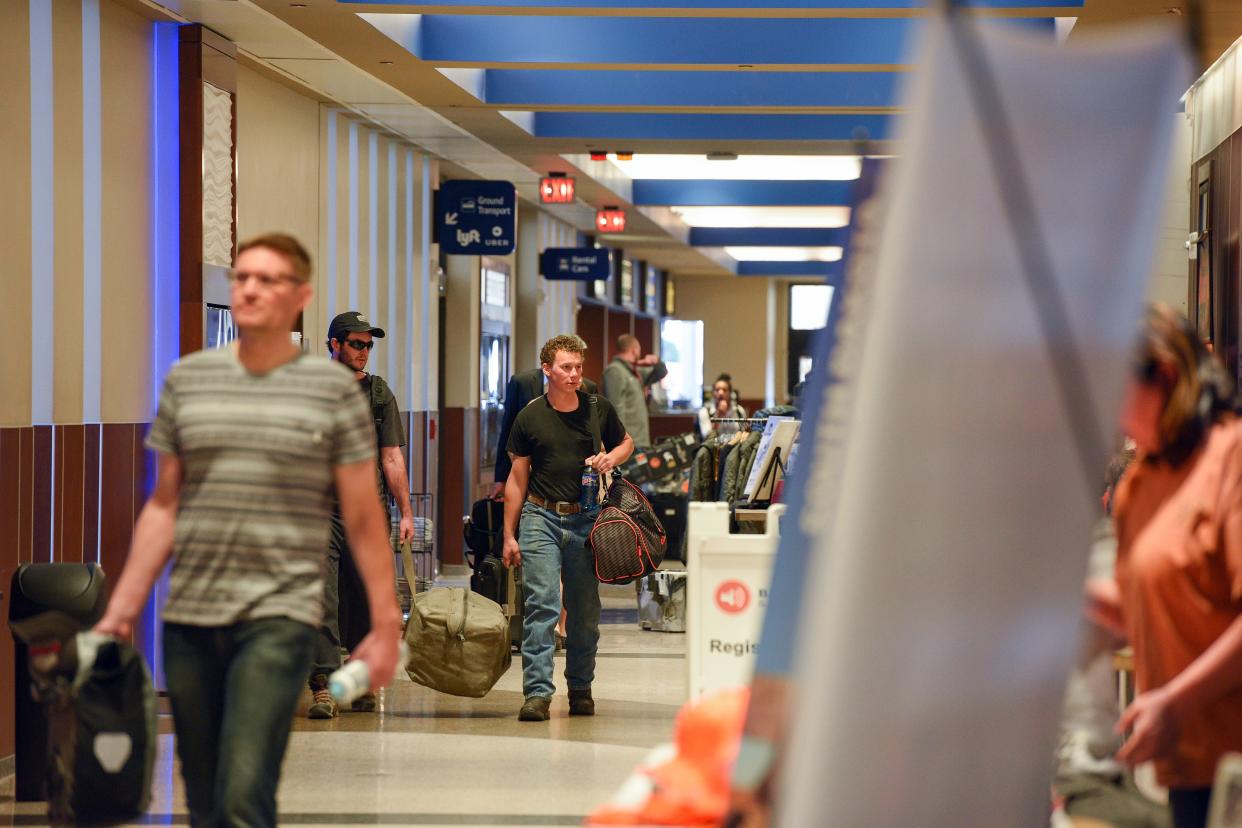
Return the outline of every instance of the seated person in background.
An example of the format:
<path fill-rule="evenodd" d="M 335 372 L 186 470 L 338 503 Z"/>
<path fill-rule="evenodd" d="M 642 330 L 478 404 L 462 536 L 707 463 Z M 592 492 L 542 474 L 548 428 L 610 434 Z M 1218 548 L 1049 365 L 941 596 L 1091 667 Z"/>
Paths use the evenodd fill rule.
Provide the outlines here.
<path fill-rule="evenodd" d="M 713 423 L 711 418 L 747 418 L 747 412 L 735 399 L 731 376 L 725 372 L 718 376 L 713 385 L 711 399 L 705 403 L 699 411 L 696 425 L 700 440 L 705 440 L 713 431 L 723 439 L 727 439 L 740 430 L 742 424 L 725 422 Z"/>

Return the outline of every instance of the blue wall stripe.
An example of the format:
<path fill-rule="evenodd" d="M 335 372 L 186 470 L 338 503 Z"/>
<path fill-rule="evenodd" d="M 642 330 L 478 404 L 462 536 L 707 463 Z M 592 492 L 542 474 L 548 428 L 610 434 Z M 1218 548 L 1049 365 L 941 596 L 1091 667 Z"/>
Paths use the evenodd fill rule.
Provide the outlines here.
<path fill-rule="evenodd" d="M 52 0 L 29 0 L 31 170 L 31 315 L 29 328 L 33 331 L 54 331 L 55 214 L 54 210 L 55 164 L 52 137 L 55 133 L 54 110 Z M 44 337 L 39 347 L 31 348 L 31 418 L 34 426 L 53 423 L 53 385 L 55 336 Z"/>
<path fill-rule="evenodd" d="M 337 288 L 338 270 L 337 266 L 338 248 L 337 228 L 338 224 L 338 188 L 337 184 L 338 168 L 338 120 L 336 111 L 329 111 L 327 118 L 327 155 L 326 220 L 325 225 L 326 247 L 326 260 L 322 268 L 322 278 L 326 285 L 325 295 L 327 316 L 329 320 L 337 311 Z"/>
<path fill-rule="evenodd" d="M 889 137 L 898 116 L 880 114 L 714 114 L 538 112 L 535 116 L 535 137 L 625 140 L 655 139 L 674 140 L 779 140 L 852 141 L 861 137 L 881 141 Z"/>
<path fill-rule="evenodd" d="M 99 0 L 82 0 L 83 162 L 83 260 L 84 266 L 82 303 L 83 371 L 83 423 L 100 422 L 100 399 L 102 335 L 101 331 L 102 285 L 101 265 L 102 257 L 102 199 L 100 29 Z"/>
<path fill-rule="evenodd" d="M 842 206 L 852 203 L 853 181 L 713 180 L 672 180 L 640 179 L 633 182 L 632 203 L 638 206 Z"/>
<path fill-rule="evenodd" d="M 386 326 L 390 339 L 387 346 L 387 363 L 386 376 L 391 377 L 399 389 L 401 384 L 397 372 L 397 358 L 404 337 L 397 324 L 399 302 L 397 288 L 397 192 L 398 188 L 397 145 L 389 140 L 387 160 L 387 250 L 387 277 Z"/>
<path fill-rule="evenodd" d="M 747 246 L 843 246 L 847 235 L 847 228 L 721 228 L 698 227 L 690 229 L 689 246 L 700 247 Z"/>
<path fill-rule="evenodd" d="M 151 321 L 153 340 L 149 410 L 154 413 L 163 376 L 180 355 L 180 199 L 179 180 L 180 170 L 178 25 L 174 23 L 157 23 L 153 25 L 152 120 L 152 199 L 151 222 L 152 254 Z"/>
<path fill-rule="evenodd" d="M 368 293 L 366 313 L 371 320 L 378 320 L 382 318 L 378 298 L 378 277 L 379 263 L 378 234 L 380 218 L 378 210 L 378 192 L 379 188 L 378 165 L 378 134 L 368 129 L 368 194 L 367 217 L 368 239 L 368 270 L 367 275 Z"/>
<path fill-rule="evenodd" d="M 413 352 L 413 345 L 416 334 L 414 308 L 415 287 L 414 276 L 420 270 L 416 268 L 414 257 L 414 152 L 408 148 L 405 153 L 404 197 L 405 209 L 404 245 L 405 249 L 403 277 L 406 286 L 405 299 L 407 347 L 402 356 L 407 366 L 407 408 L 414 411 L 415 399 L 415 374 L 416 356 Z M 426 353 L 418 355 L 417 359 L 426 359 Z"/>
<path fill-rule="evenodd" d="M 358 256 L 359 206 L 358 181 L 360 173 L 358 169 L 358 124 L 350 120 L 349 127 L 348 150 L 348 167 L 347 174 L 349 178 L 348 203 L 348 308 L 333 308 L 329 310 L 330 316 L 349 310 L 358 309 L 358 271 L 359 267 Z"/>
<path fill-rule="evenodd" d="M 432 399 L 430 382 L 431 378 L 431 365 L 436 364 L 439 356 L 432 353 L 430 346 L 431 283 L 437 268 L 431 257 L 431 224 L 433 208 L 433 193 L 436 183 L 432 181 L 432 165 L 430 156 L 423 155 L 421 186 L 421 206 L 420 237 L 422 242 L 420 264 L 422 276 L 421 330 L 422 334 L 421 351 L 423 363 L 422 402 L 424 410 L 438 409 L 439 401 Z"/>

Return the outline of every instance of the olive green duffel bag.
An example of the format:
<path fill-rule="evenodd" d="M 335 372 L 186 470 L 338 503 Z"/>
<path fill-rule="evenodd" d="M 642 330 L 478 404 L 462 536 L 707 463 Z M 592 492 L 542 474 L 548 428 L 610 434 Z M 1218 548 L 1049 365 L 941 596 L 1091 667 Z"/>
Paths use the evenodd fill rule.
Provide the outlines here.
<path fill-rule="evenodd" d="M 511 664 L 510 622 L 516 602 L 514 579 L 509 577 L 505 607 L 465 588 L 436 588 L 416 594 L 411 583 L 412 600 L 409 617 L 404 630 L 404 639 L 408 647 L 407 673 L 414 682 L 447 694 L 477 698 L 487 694 Z M 405 573 L 415 572 L 408 542 L 401 547 Z"/>

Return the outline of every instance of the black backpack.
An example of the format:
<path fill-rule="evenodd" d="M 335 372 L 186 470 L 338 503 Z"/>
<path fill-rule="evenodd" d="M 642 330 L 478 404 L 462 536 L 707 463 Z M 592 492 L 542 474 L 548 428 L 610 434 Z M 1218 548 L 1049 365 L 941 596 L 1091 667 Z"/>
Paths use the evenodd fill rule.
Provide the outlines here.
<path fill-rule="evenodd" d="M 52 824 L 112 824 L 134 820 L 148 808 L 157 740 L 156 700 L 150 675 L 140 654 L 129 643 L 91 632 L 70 633 L 77 623 L 60 613 L 51 612 L 14 624 L 15 632 L 35 650 L 54 656 L 33 669 L 31 691 L 44 708 L 48 719 L 48 763 L 46 771 L 46 793 Z"/>
<path fill-rule="evenodd" d="M 470 515 L 463 521 L 463 540 L 472 557 L 471 561 L 473 569 L 478 570 L 483 560 L 489 555 L 499 557 L 502 551 L 504 511 L 504 502 L 485 498 L 475 502 L 472 506 Z"/>

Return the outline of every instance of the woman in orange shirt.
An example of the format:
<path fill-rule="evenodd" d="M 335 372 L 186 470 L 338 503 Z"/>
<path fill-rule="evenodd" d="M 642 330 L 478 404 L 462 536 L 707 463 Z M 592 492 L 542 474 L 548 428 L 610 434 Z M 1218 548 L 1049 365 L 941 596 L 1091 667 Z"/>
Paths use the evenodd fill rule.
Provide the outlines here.
<path fill-rule="evenodd" d="M 1137 457 L 1119 485 L 1114 513 L 1118 539 L 1116 583 L 1095 598 L 1104 598 L 1132 645 L 1139 696 L 1120 718 L 1119 730 L 1132 732 L 1117 756 L 1131 765 L 1154 759 L 1159 781 L 1168 788 L 1175 828 L 1205 827 L 1216 764 L 1224 753 L 1242 748 L 1242 421 L 1234 415 L 1232 384 L 1219 362 L 1210 354 L 1182 316 L 1162 305 L 1148 312 L 1144 341 L 1124 405 L 1122 425 L 1137 446 Z"/>

